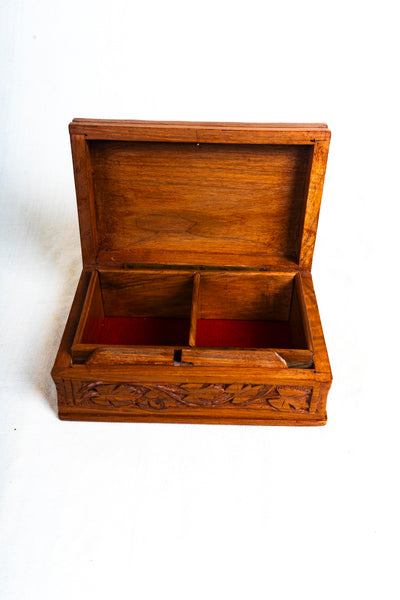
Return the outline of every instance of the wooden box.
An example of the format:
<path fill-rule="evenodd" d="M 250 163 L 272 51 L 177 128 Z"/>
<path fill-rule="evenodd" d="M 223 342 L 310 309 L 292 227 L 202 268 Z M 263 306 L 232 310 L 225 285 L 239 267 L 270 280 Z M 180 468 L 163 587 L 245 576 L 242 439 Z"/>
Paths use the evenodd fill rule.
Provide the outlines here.
<path fill-rule="evenodd" d="M 326 401 L 332 378 L 311 277 L 311 268 L 330 137 L 325 124 L 266 124 L 118 121 L 74 119 L 70 128 L 83 260 L 83 270 L 52 373 L 57 388 L 60 419 L 155 422 L 318 425 L 326 423 Z"/>

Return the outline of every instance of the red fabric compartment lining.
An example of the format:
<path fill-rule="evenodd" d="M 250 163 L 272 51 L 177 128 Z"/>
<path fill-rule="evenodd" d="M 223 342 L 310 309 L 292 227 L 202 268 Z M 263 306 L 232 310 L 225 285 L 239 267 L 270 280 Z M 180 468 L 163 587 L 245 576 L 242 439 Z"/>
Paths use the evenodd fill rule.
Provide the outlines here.
<path fill-rule="evenodd" d="M 82 339 L 82 343 L 92 343 L 104 345 L 146 345 L 155 346 L 159 345 L 168 346 L 187 346 L 189 338 L 190 324 L 190 319 L 168 318 L 149 318 L 145 317 L 139 318 L 111 317 L 106 317 L 103 319 L 88 319 Z"/>
<path fill-rule="evenodd" d="M 173 318 L 142 318 L 107 317 L 103 319 L 89 318 L 82 337 L 82 343 L 92 343 L 104 345 L 146 345 L 187 346 L 189 342 L 190 320 Z M 290 322 L 237 320 L 209 319 L 199 319 L 197 323 L 196 346 L 202 347 L 227 348 L 292 348 Z"/>
<path fill-rule="evenodd" d="M 196 346 L 202 347 L 219 348 L 291 348 L 291 343 L 290 325 L 288 322 L 264 321 L 209 319 L 199 319 L 197 323 Z"/>

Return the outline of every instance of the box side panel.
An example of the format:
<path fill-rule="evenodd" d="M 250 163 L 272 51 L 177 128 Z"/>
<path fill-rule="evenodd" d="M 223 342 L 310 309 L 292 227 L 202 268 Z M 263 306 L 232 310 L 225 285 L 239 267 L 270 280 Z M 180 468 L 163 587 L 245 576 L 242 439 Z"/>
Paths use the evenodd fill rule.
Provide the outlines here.
<path fill-rule="evenodd" d="M 52 376 L 54 380 L 58 370 L 68 369 L 71 365 L 72 358 L 71 351 L 74 338 L 82 312 L 88 287 L 92 276 L 92 272 L 84 270 L 81 274 L 75 295 L 67 321 L 52 371 Z"/>
<path fill-rule="evenodd" d="M 332 376 L 329 358 L 327 350 L 317 303 L 312 277 L 310 273 L 303 273 L 299 275 L 305 300 L 314 353 L 314 358 L 315 368 L 318 373 L 324 374 L 325 379 L 330 382 L 332 381 Z"/>

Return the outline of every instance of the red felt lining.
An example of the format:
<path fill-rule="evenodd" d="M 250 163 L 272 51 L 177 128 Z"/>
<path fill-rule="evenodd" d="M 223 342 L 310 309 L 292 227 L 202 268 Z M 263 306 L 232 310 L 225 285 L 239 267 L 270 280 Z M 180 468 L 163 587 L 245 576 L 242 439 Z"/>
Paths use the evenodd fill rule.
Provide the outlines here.
<path fill-rule="evenodd" d="M 230 348 L 292 348 L 291 341 L 290 325 L 288 322 L 264 321 L 209 319 L 198 319 L 197 324 L 196 345 L 202 347 L 219 348 L 217 347 Z"/>
<path fill-rule="evenodd" d="M 104 319 L 94 318 L 88 319 L 82 338 L 82 343 L 91 343 L 103 345 L 144 345 L 187 346 L 189 342 L 190 320 L 173 318 L 143 318 L 105 317 Z M 290 322 L 211 319 L 199 319 L 197 323 L 196 346 L 200 347 L 251 348 L 294 348 L 291 333 Z"/>
<path fill-rule="evenodd" d="M 94 319 L 88 320 L 82 339 L 82 343 L 92 343 L 104 345 L 148 345 L 179 346 L 187 346 L 189 337 L 190 325 L 190 319 L 166 318 L 144 318 L 106 317 L 103 319 Z"/>

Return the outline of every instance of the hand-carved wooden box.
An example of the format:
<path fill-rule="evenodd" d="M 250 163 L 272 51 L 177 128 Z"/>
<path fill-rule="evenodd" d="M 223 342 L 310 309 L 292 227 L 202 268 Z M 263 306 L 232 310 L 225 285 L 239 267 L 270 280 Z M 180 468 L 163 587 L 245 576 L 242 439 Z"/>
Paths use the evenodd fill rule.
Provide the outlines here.
<path fill-rule="evenodd" d="M 83 259 L 83 270 L 52 373 L 57 388 L 60 419 L 120 421 L 255 424 L 320 425 L 326 423 L 326 400 L 332 378 L 311 277 L 311 267 L 330 136 L 324 124 L 253 124 L 116 121 L 74 119 L 70 127 Z"/>

